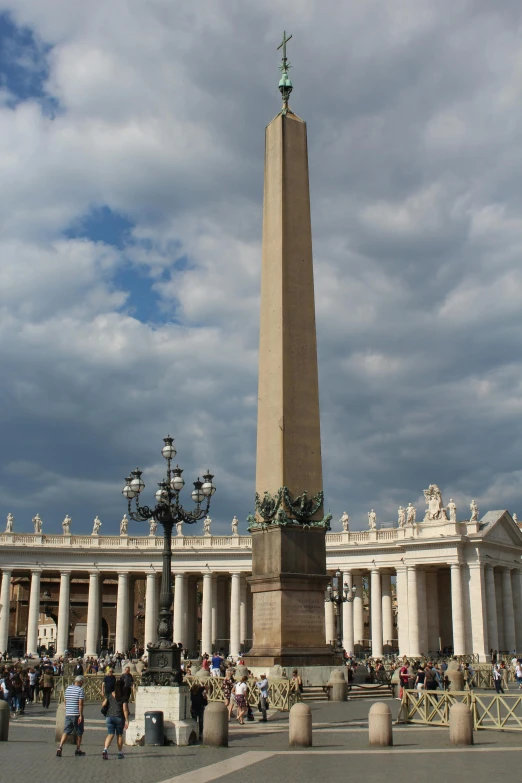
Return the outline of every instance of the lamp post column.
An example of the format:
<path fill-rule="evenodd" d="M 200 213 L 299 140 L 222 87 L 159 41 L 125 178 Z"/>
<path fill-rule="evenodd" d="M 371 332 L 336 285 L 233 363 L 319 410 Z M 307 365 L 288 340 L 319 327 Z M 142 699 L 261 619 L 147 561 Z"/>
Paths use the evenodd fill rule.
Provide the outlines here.
<path fill-rule="evenodd" d="M 38 632 L 38 626 L 40 599 L 40 588 L 41 570 L 34 570 L 32 573 L 30 593 L 27 633 L 27 653 L 34 656 L 37 656 Z"/>
<path fill-rule="evenodd" d="M 56 655 L 63 655 L 68 648 L 69 634 L 69 618 L 70 596 L 70 582 L 71 576 L 70 572 L 61 572 L 60 582 L 59 603 L 58 619 L 57 638 Z"/>
<path fill-rule="evenodd" d="M 346 601 L 343 605 L 343 647 L 348 654 L 354 654 L 354 632 L 353 609 L 353 601 Z M 349 596 L 353 596 L 352 590 L 353 584 L 352 571 L 347 571 L 343 573 L 343 585 L 347 583 L 349 590 Z"/>
<path fill-rule="evenodd" d="M 7 651 L 8 644 L 10 609 L 10 585 L 12 571 L 5 569 L 2 572 L 2 580 L 0 594 L 0 651 L 3 655 L 3 652 Z"/>

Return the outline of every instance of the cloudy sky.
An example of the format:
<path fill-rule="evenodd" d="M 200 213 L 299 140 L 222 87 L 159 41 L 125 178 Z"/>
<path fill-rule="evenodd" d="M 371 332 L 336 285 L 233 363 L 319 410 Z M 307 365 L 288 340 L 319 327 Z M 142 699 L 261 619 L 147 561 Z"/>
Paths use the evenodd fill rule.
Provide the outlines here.
<path fill-rule="evenodd" d="M 398 505 L 413 502 L 423 509 L 422 489 L 436 482 L 465 519 L 472 496 L 482 512 L 503 507 L 522 514 L 522 7 L 519 0 L 362 0 L 349 3 L 329 1 L 149 0 L 0 0 L 0 523 L 11 510 L 17 530 L 29 530 L 35 512 L 42 514 L 45 532 L 58 532 L 66 512 L 73 518 L 73 532 L 88 531 L 98 513 L 105 533 L 115 533 L 124 509 L 120 488 L 127 471 L 140 463 L 150 492 L 162 475 L 161 438 L 169 431 L 175 436 L 179 462 L 190 482 L 208 466 L 215 472 L 214 529 L 225 532 L 236 513 L 245 532 L 254 492 L 264 127 L 279 110 L 277 58 L 283 27 L 294 35 L 289 47 L 294 86 L 291 107 L 308 122 L 325 494 L 335 520 L 347 509 L 355 528 L 367 525 L 366 511 L 374 507 L 380 524 L 396 518 Z"/>

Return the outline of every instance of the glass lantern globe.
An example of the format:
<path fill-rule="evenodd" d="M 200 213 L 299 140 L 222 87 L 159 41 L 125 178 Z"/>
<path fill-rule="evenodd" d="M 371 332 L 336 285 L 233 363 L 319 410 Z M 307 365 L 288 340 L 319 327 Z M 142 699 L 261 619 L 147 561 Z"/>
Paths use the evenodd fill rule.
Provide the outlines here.
<path fill-rule="evenodd" d="M 129 477 L 125 479 L 126 483 L 122 491 L 122 493 L 128 500 L 132 499 L 136 496 L 136 492 L 130 487 L 131 478 Z"/>
<path fill-rule="evenodd" d="M 162 450 L 162 454 L 165 459 L 169 460 L 174 458 L 177 452 L 173 445 L 173 439 L 170 435 L 163 439 L 165 444 Z"/>
<path fill-rule="evenodd" d="M 139 469 L 132 472 L 132 479 L 130 483 L 131 488 L 137 495 L 146 487 L 141 477 L 142 473 Z"/>
<path fill-rule="evenodd" d="M 166 490 L 161 486 L 160 487 L 156 492 L 155 494 L 155 498 L 158 503 L 167 502 L 168 500 L 168 494 Z"/>
<path fill-rule="evenodd" d="M 203 477 L 204 481 L 202 485 L 202 491 L 205 497 L 211 497 L 215 493 L 216 489 L 212 482 L 214 476 L 208 472 Z"/>
<path fill-rule="evenodd" d="M 199 505 L 203 501 L 205 496 L 202 490 L 202 483 L 199 478 L 194 483 L 194 489 L 191 494 L 193 501 Z"/>
<path fill-rule="evenodd" d="M 171 479 L 170 485 L 173 491 L 178 492 L 182 489 L 185 483 L 182 475 L 181 475 L 183 471 L 177 466 L 173 471 L 173 475 Z"/>

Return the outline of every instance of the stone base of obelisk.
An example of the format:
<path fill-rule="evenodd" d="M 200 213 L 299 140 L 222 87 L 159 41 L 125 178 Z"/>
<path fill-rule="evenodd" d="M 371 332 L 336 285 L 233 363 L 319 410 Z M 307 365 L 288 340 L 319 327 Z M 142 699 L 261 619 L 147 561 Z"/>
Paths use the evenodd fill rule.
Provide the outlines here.
<path fill-rule="evenodd" d="M 195 721 L 191 719 L 189 710 L 190 694 L 187 684 L 176 687 L 166 686 L 138 686 L 136 695 L 135 718 L 129 722 L 129 726 L 125 733 L 125 745 L 143 745 L 145 736 L 145 712 L 158 710 L 163 712 L 165 743 L 183 746 L 197 743 L 197 727 Z"/>
<path fill-rule="evenodd" d="M 326 573 L 325 529 L 293 525 L 284 527 L 276 526 L 252 530 L 252 576 L 248 579 L 253 597 L 253 647 L 245 656 L 248 667 L 269 667 L 278 665 L 288 667 L 317 665 L 334 666 L 340 659 L 325 642 L 325 617 L 324 606 L 326 586 L 329 580 Z"/>

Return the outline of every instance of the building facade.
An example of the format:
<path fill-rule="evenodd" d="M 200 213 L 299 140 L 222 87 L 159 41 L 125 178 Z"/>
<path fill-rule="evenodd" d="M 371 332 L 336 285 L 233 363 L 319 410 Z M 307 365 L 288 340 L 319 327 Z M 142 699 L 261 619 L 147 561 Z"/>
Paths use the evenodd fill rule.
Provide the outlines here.
<path fill-rule="evenodd" d="M 327 567 L 330 574 L 341 570 L 343 583 L 357 587 L 353 601 L 343 604 L 343 647 L 350 652 L 370 650 L 375 657 L 391 652 L 415 656 L 447 647 L 457 654 L 475 654 L 486 661 L 491 650 L 522 652 L 522 531 L 507 511 L 489 511 L 481 520 L 460 522 L 442 519 L 362 531 L 327 533 Z M 155 640 L 159 595 L 163 539 L 155 535 L 143 536 L 55 535 L 0 533 L 0 651 L 5 651 L 14 640 L 29 653 L 36 655 L 43 645 L 59 655 L 67 649 L 80 648 L 89 656 L 106 649 L 124 652 L 136 642 L 144 646 Z M 236 656 L 252 644 L 252 598 L 248 582 L 251 571 L 251 537 L 238 535 L 210 536 L 176 536 L 173 540 L 174 637 L 192 652 L 221 649 Z M 335 605 L 325 601 L 326 642 L 335 640 Z"/>

